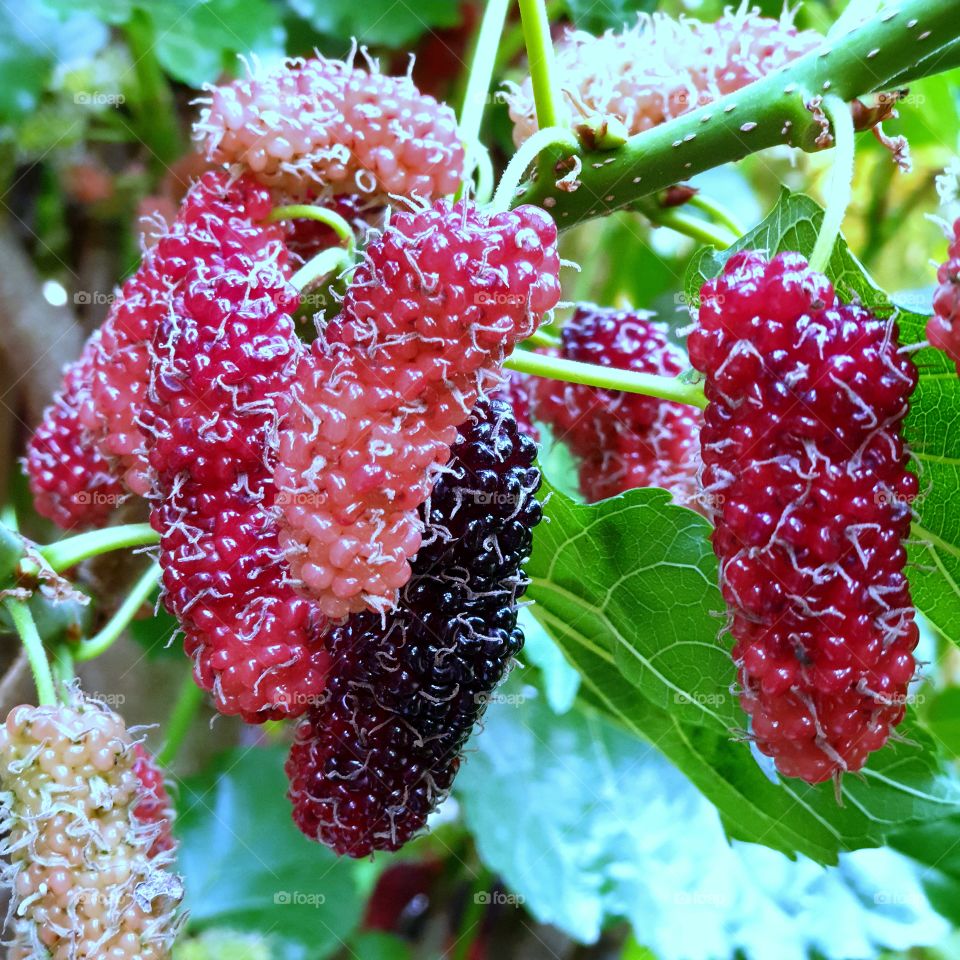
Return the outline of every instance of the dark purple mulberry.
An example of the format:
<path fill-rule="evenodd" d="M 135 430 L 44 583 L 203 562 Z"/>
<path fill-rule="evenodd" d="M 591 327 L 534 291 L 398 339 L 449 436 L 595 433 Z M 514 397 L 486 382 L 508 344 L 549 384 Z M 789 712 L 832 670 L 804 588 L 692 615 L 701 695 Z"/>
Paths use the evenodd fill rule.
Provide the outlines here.
<path fill-rule="evenodd" d="M 522 645 L 524 636 L 517 626 L 517 601 L 527 587 L 520 568 L 531 550 L 531 531 L 542 515 L 534 495 L 541 482 L 534 464 L 536 444 L 520 433 L 505 401 L 481 401 L 459 432 L 448 469 L 437 482 L 423 512 L 428 531 L 397 609 L 384 617 L 364 610 L 330 632 L 331 671 L 323 701 L 302 720 L 287 766 L 295 820 L 302 831 L 341 853 L 360 858 L 378 849 L 396 850 L 417 832 L 449 790 L 460 763 L 460 753 L 488 699 Z"/>

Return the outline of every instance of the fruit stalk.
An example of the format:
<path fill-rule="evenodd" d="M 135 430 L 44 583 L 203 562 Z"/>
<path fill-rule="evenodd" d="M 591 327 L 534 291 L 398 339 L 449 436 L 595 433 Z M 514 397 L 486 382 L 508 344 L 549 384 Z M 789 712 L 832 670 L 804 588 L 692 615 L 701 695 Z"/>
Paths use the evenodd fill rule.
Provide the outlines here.
<path fill-rule="evenodd" d="M 550 356 L 519 349 L 504 363 L 506 367 L 520 372 L 562 381 L 644 395 L 703 408 L 707 404 L 701 385 L 684 383 L 681 379 L 650 374 L 644 374 Z"/>
<path fill-rule="evenodd" d="M 955 0 L 908 0 L 897 7 L 882 11 L 841 38 L 833 38 L 787 67 L 720 99 L 632 137 L 615 152 L 564 151 L 563 157 L 576 156 L 582 163 L 579 188 L 571 192 L 555 185 L 560 176 L 541 168 L 535 180 L 513 201 L 515 205 L 534 203 L 547 207 L 561 229 L 612 212 L 701 172 L 776 145 L 789 145 L 810 152 L 823 148 L 823 128 L 806 105 L 814 98 L 832 94 L 848 102 L 863 95 L 897 86 L 938 71 L 936 51 L 953 51 L 960 29 Z"/>

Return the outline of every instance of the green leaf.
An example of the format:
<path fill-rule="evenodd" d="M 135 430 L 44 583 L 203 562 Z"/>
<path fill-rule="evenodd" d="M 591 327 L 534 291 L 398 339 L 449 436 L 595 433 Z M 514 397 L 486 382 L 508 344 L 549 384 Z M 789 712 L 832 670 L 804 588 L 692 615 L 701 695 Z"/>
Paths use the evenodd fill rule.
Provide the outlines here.
<path fill-rule="evenodd" d="M 905 426 L 905 435 L 919 466 L 922 491 L 915 504 L 917 516 L 909 549 L 911 565 L 908 573 L 916 605 L 946 638 L 960 640 L 960 513 L 955 509 L 960 493 L 960 382 L 949 357 L 928 347 L 913 355 L 922 374 Z M 822 217 L 822 210 L 810 197 L 785 191 L 775 209 L 759 226 L 725 251 L 704 250 L 691 264 L 684 283 L 688 303 L 697 305 L 701 283 L 719 273 L 732 253 L 741 249 L 761 249 L 772 255 L 789 249 L 810 255 Z M 867 274 L 841 238 L 835 248 L 826 272 L 842 298 L 848 302 L 857 298 L 880 316 L 896 316 L 903 345 L 924 342 L 927 316 L 913 310 L 926 308 L 921 299 L 895 303 Z"/>
<path fill-rule="evenodd" d="M 460 5 L 456 0 L 420 0 L 415 4 L 399 3 L 394 0 L 368 0 L 362 5 L 350 0 L 288 0 L 290 7 L 321 33 L 349 44 L 354 38 L 361 44 L 384 45 L 394 48 L 410 45 L 432 28 L 456 26 L 461 20 Z"/>
<path fill-rule="evenodd" d="M 141 6 L 152 18 L 156 31 L 156 56 L 162 67 L 174 78 L 194 87 L 216 80 L 223 72 L 236 73 L 238 66 L 237 54 L 278 55 L 283 54 L 285 38 L 278 7 L 267 0 L 154 0 Z"/>
<path fill-rule="evenodd" d="M 182 782 L 179 793 L 176 831 L 180 840 L 179 867 L 185 875 L 191 930 L 220 927 L 272 937 L 284 942 L 284 957 L 318 960 L 338 950 L 357 925 L 363 905 L 350 861 L 339 859 L 329 850 L 306 839 L 293 824 L 286 795 L 287 783 L 283 770 L 285 752 L 281 747 L 230 750 L 202 774 Z"/>
<path fill-rule="evenodd" d="M 696 960 L 743 955 L 760 960 L 806 957 L 811 951 L 828 958 L 875 956 L 878 944 L 899 948 L 940 941 L 948 927 L 930 910 L 911 862 L 887 850 L 844 854 L 838 867 L 825 870 L 806 858 L 792 862 L 783 855 L 757 845 L 728 842 L 716 810 L 659 753 L 589 709 L 576 708 L 557 718 L 544 702 L 527 696 L 491 705 L 483 732 L 475 738 L 458 781 L 457 793 L 483 862 L 503 879 L 516 898 L 537 920 L 554 925 L 579 941 L 595 942 L 607 924 L 627 919 L 637 940 L 658 956 Z"/>
<path fill-rule="evenodd" d="M 924 695 L 927 699 L 922 712 L 924 724 L 946 754 L 955 759 L 960 758 L 960 688 L 950 687 L 939 691 L 926 690 Z"/>
<path fill-rule="evenodd" d="M 715 804 L 731 836 L 832 863 L 840 851 L 883 843 L 889 831 L 909 823 L 940 819 L 960 812 L 960 783 L 941 769 L 928 735 L 911 727 L 906 734 L 921 745 L 894 744 L 875 755 L 861 780 L 849 776 L 843 783 L 844 805 L 838 806 L 830 784 L 812 787 L 796 780 L 776 780 L 768 764 L 762 769 L 745 743 L 735 742 L 745 722 L 730 687 L 735 678 L 726 643 L 718 638 L 722 600 L 717 587 L 717 567 L 708 540 L 709 524 L 692 511 L 670 504 L 667 492 L 644 488 L 592 505 L 577 504 L 555 491 L 544 509 L 549 521 L 538 528 L 532 558 L 527 567 L 534 613 L 581 673 L 581 697 L 658 748 Z"/>
<path fill-rule="evenodd" d="M 600 33 L 607 29 L 618 29 L 635 21 L 637 13 L 654 11 L 657 6 L 656 0 L 566 0 L 565 5 L 570 17 L 578 28 L 593 33 Z"/>
<path fill-rule="evenodd" d="M 549 634 L 534 617 L 529 607 L 524 607 L 519 611 L 518 624 L 524 632 L 525 642 L 521 657 L 523 661 L 539 668 L 542 678 L 542 685 L 549 704 L 555 713 L 564 713 L 569 710 L 575 701 L 580 682 L 580 675 L 565 659 L 562 652 Z"/>
<path fill-rule="evenodd" d="M 352 956 L 366 960 L 410 960 L 412 953 L 410 945 L 399 937 L 390 934 L 374 931 L 367 931 L 356 935 L 350 942 L 350 949 Z"/>
<path fill-rule="evenodd" d="M 51 78 L 55 66 L 61 62 L 91 56 L 104 47 L 108 39 L 108 31 L 98 19 L 73 8 L 65 19 L 40 4 L 18 4 L 10 0 L 3 0 L 2 11 L 3 28 L 0 32 L 0 126 L 12 124 L 28 116 L 36 107 Z"/>
<path fill-rule="evenodd" d="M 180 628 L 177 620 L 161 606 L 153 616 L 132 621 L 128 629 L 133 638 L 146 652 L 148 659 L 172 659 L 182 657 L 182 646 L 177 637 Z"/>

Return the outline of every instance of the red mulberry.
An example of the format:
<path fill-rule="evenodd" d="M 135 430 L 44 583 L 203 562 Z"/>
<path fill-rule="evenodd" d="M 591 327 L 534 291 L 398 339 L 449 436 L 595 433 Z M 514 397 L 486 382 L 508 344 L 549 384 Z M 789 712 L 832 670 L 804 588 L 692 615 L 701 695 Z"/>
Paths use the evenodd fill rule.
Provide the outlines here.
<path fill-rule="evenodd" d="M 506 378 L 501 387 L 495 391 L 495 396 L 509 403 L 520 432 L 534 441 L 539 441 L 540 437 L 539 431 L 534 423 L 532 398 L 535 388 L 532 381 L 536 378 L 511 370 L 505 372 Z"/>
<path fill-rule="evenodd" d="M 133 770 L 141 785 L 141 797 L 134 810 L 137 820 L 145 824 L 154 824 L 160 829 L 148 854 L 152 857 L 163 851 L 173 850 L 176 844 L 171 829 L 174 813 L 173 806 L 165 785 L 163 772 L 157 764 L 155 758 L 139 743 L 134 745 L 134 759 Z"/>
<path fill-rule="evenodd" d="M 180 620 L 198 684 L 213 693 L 218 710 L 239 715 L 250 722 L 301 714 L 322 689 L 327 661 L 323 643 L 325 624 L 315 605 L 296 596 L 289 583 L 279 544 L 270 440 L 289 403 L 290 387 L 301 353 L 288 310 L 297 300 L 276 264 L 235 253 L 212 272 L 203 265 L 193 266 L 174 295 L 169 314 L 155 332 L 151 400 L 144 414 L 158 499 L 150 522 L 160 534 L 165 606 Z"/>
<path fill-rule="evenodd" d="M 830 283 L 797 254 L 781 254 L 769 262 L 757 252 L 733 255 L 721 276 L 703 286 L 698 328 L 689 337 L 692 364 L 706 374 L 707 411 L 702 436 L 704 489 L 715 516 L 714 549 L 720 561 L 721 588 L 728 604 L 743 705 L 760 751 L 774 758 L 781 773 L 816 783 L 862 767 L 870 753 L 884 745 L 903 716 L 918 634 L 906 578 L 904 540 L 909 530 L 918 477 L 909 472 L 901 427 L 918 376 L 913 362 L 898 350 L 896 326 L 859 306 L 839 303 Z"/>
<path fill-rule="evenodd" d="M 927 323 L 927 335 L 931 345 L 947 353 L 956 364 L 960 373 L 960 218 L 954 224 L 952 240 L 948 252 L 948 259 L 938 268 L 938 285 L 934 297 L 934 314 Z"/>
<path fill-rule="evenodd" d="M 523 207 L 508 213 L 486 215 L 471 205 L 440 202 L 430 209 L 396 216 L 382 237 L 368 247 L 366 261 L 357 268 L 338 317 L 328 324 L 300 375 L 295 402 L 281 432 L 277 484 L 281 488 L 284 519 L 283 542 L 293 574 L 331 619 L 364 609 L 387 610 L 410 575 L 409 561 L 420 545 L 422 523 L 416 508 L 426 499 L 437 470 L 445 463 L 456 431 L 481 392 L 500 383 L 499 367 L 516 342 L 530 335 L 559 298 L 556 227 L 538 208 Z"/>
<path fill-rule="evenodd" d="M 194 265 L 201 264 L 211 271 L 217 270 L 230 254 L 242 251 L 257 259 L 285 260 L 281 225 L 260 226 L 259 222 L 272 210 L 268 192 L 248 179 L 230 182 L 226 173 L 219 171 L 206 173 L 189 191 L 168 234 L 146 253 L 137 273 L 125 283 L 103 327 L 95 355 L 90 401 L 84 408 L 83 419 L 103 454 L 114 463 L 129 490 L 145 496 L 150 488 L 143 434 L 138 421 L 149 383 L 150 345 L 158 325 L 168 313 L 175 291 Z"/>
<path fill-rule="evenodd" d="M 778 69 L 816 47 L 824 38 L 812 31 L 797 31 L 788 10 L 779 20 L 766 18 L 744 5 L 726 12 L 716 23 L 704 23 L 686 17 L 678 21 L 663 13 L 641 14 L 636 25 L 619 33 L 610 31 L 599 37 L 573 30 L 557 48 L 557 64 L 561 84 L 584 113 L 621 120 L 631 134 L 639 133 L 716 99 Z M 531 82 L 529 77 L 506 97 L 514 125 L 514 141 L 518 146 L 538 130 Z"/>
<path fill-rule="evenodd" d="M 261 182 L 293 197 L 345 193 L 386 202 L 392 195 L 429 201 L 457 191 L 463 174 L 464 155 L 453 110 L 418 91 L 409 77 L 387 77 L 373 70 L 367 72 L 340 61 L 321 58 L 290 60 L 280 68 L 209 90 L 210 98 L 194 130 L 209 160 L 229 164 L 240 163 Z"/>
<path fill-rule="evenodd" d="M 580 490 L 589 502 L 603 499 L 637 487 L 661 487 L 669 490 L 680 504 L 695 505 L 699 462 L 698 435 L 701 417 L 694 408 L 649 397 L 539 378 L 535 385 L 537 415 L 554 429 L 557 439 L 565 441 L 579 460 Z M 615 310 L 581 304 L 563 329 L 561 353 L 564 358 L 620 369 L 674 377 L 688 365 L 682 352 L 667 341 L 666 326 L 652 321 L 651 315 L 640 311 Z"/>
<path fill-rule="evenodd" d="M 330 632 L 331 675 L 322 703 L 302 720 L 287 766 L 295 820 L 302 831 L 345 855 L 362 858 L 375 850 L 396 850 L 425 824 L 428 815 L 448 792 L 459 766 L 462 747 L 524 639 L 517 625 L 517 601 L 527 587 L 520 569 L 531 548 L 531 531 L 542 515 L 534 495 L 540 484 L 533 442 L 520 434 L 505 402 L 494 400 L 478 404 L 471 420 L 462 426 L 447 470 L 440 476 L 423 511 L 428 532 L 397 610 L 383 616 L 366 610 Z"/>
<path fill-rule="evenodd" d="M 80 421 L 80 409 L 88 397 L 97 345 L 97 336 L 89 341 L 80 357 L 65 369 L 63 384 L 28 443 L 24 465 L 37 512 L 64 529 L 103 525 L 112 510 L 124 498 L 124 488 L 111 471 L 111 465 L 86 435 Z"/>
<path fill-rule="evenodd" d="M 157 816 L 145 821 L 138 813 L 150 798 L 137 774 L 138 752 L 121 718 L 99 703 L 79 700 L 71 706 L 15 707 L 0 730 L 0 783 L 3 788 L 5 879 L 10 884 L 15 908 L 11 925 L 10 960 L 104 960 L 166 960 L 179 926 L 176 912 L 183 894 L 181 879 L 171 872 L 172 846 L 161 841 L 170 824 Z"/>
<path fill-rule="evenodd" d="M 256 225 L 272 208 L 267 190 L 246 178 L 232 183 L 225 172 L 207 172 L 189 191 L 173 225 L 145 255 L 137 273 L 124 284 L 103 326 L 86 344 L 82 357 L 68 369 L 63 389 L 49 409 L 28 450 L 26 466 L 39 511 L 64 526 L 102 524 L 125 488 L 143 496 L 151 489 L 143 436 L 139 421 L 149 383 L 150 345 L 159 322 L 167 315 L 174 292 L 194 264 L 204 264 L 213 271 L 231 252 L 244 251 L 253 257 L 285 262 L 281 225 Z"/>

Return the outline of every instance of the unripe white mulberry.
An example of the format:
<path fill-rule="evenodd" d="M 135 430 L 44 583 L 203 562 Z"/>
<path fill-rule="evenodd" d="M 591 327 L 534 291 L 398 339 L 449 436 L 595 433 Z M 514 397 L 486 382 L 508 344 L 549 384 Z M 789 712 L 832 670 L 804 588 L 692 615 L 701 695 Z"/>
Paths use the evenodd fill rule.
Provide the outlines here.
<path fill-rule="evenodd" d="M 141 816 L 145 800 L 150 806 L 151 787 L 138 776 L 136 744 L 121 718 L 103 705 L 77 697 L 71 705 L 14 707 L 0 730 L 0 833 L 0 851 L 6 861 L 4 879 L 12 891 L 10 960 L 166 960 L 181 922 L 176 913 L 184 892 L 180 878 L 170 871 L 173 855 L 168 842 L 169 820 Z"/>

